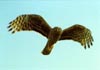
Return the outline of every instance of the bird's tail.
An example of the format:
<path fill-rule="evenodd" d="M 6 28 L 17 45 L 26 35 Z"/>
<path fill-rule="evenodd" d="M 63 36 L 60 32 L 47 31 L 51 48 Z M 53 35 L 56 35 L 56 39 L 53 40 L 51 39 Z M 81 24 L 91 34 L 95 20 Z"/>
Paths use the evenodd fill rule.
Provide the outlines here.
<path fill-rule="evenodd" d="M 44 55 L 49 55 L 53 48 L 53 45 L 48 45 L 48 42 L 46 46 L 43 50 L 42 53 Z"/>

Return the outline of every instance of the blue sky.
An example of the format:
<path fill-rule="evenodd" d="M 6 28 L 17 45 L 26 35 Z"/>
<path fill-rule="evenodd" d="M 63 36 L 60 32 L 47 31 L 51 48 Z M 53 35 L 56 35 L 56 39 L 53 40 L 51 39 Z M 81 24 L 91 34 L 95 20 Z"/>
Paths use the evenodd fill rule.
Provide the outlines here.
<path fill-rule="evenodd" d="M 67 1 L 61 0 L 56 1 L 58 0 L 53 1 L 49 0 L 36 0 L 38 1 L 32 0 L 24 0 L 20 1 L 16 0 L 1 0 L 0 3 L 0 70 L 100 70 L 100 40 L 99 35 L 100 35 L 99 31 L 100 27 L 99 28 L 100 22 L 100 1 L 98 0 L 86 0 L 82 1 L 76 0 L 77 1 L 71 0 L 65 0 Z M 48 23 L 51 27 L 59 26 L 63 29 L 64 29 L 75 24 L 80 24 L 85 26 L 91 30 L 94 40 L 93 45 L 90 49 L 84 50 L 84 49 L 79 43 L 72 41 L 64 40 L 66 41 L 60 41 L 56 43 L 54 48 L 50 55 L 46 56 L 42 55 L 41 52 L 45 46 L 47 41 L 47 39 L 38 33 L 34 32 L 27 32 L 29 31 L 23 32 L 18 32 L 14 34 L 9 33 L 7 27 L 9 22 L 11 21 L 21 14 L 38 14 L 44 17 L 44 18 Z"/>

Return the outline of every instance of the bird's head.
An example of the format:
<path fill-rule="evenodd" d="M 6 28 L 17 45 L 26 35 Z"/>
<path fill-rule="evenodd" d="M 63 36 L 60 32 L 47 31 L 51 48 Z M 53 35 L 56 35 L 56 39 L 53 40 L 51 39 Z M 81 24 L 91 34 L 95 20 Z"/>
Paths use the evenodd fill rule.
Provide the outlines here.
<path fill-rule="evenodd" d="M 50 32 L 49 36 L 50 38 L 53 37 L 52 39 L 57 38 L 55 39 L 59 39 L 62 33 L 62 29 L 59 27 L 56 27 L 52 28 L 52 30 Z"/>
<path fill-rule="evenodd" d="M 62 29 L 59 27 L 55 27 L 53 28 L 52 28 L 49 34 L 48 38 L 52 39 L 56 38 L 54 39 L 59 39 L 62 33 Z"/>
<path fill-rule="evenodd" d="M 62 33 L 62 29 L 59 27 L 55 27 L 52 29 L 54 32 L 61 33 Z"/>

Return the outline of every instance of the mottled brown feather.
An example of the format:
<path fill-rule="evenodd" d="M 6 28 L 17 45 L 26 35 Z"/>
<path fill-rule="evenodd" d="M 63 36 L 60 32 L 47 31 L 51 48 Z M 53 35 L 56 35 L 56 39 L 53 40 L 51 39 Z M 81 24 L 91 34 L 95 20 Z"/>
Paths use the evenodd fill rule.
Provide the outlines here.
<path fill-rule="evenodd" d="M 44 36 L 48 38 L 48 35 L 51 29 L 51 28 L 43 18 L 44 17 L 39 16 L 41 15 L 32 14 L 29 14 L 25 15 L 21 15 L 17 17 L 17 18 L 10 22 L 9 26 L 8 27 L 10 32 L 11 30 L 13 34 L 14 33 L 17 31 L 31 31 L 29 30 L 33 31 L 32 30 L 40 33 Z"/>
<path fill-rule="evenodd" d="M 87 28 L 81 25 L 75 24 L 77 25 L 70 26 L 72 27 L 66 28 L 65 31 L 64 29 L 62 34 L 60 40 L 73 40 L 78 42 L 81 43 L 82 46 L 84 46 L 85 50 L 87 45 L 89 49 L 91 44 L 92 45 L 93 38 L 91 34 L 91 31 Z"/>

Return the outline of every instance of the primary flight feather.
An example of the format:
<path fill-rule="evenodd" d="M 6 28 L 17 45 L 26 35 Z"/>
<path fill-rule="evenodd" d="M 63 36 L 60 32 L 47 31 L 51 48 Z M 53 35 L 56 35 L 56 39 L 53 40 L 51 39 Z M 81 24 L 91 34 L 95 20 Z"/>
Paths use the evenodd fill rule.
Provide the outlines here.
<path fill-rule="evenodd" d="M 47 38 L 48 40 L 46 45 L 42 52 L 42 54 L 46 55 L 50 54 L 50 53 L 52 50 L 54 45 L 57 41 L 64 40 L 73 40 L 79 42 L 86 50 L 87 45 L 89 49 L 91 44 L 92 46 L 93 38 L 91 34 L 91 31 L 87 28 L 81 25 L 79 25 L 77 24 L 63 30 L 59 27 L 53 27 L 55 28 L 50 27 L 43 17 L 39 15 L 33 14 L 23 14 L 25 15 L 21 15 L 17 17 L 17 18 L 10 22 L 9 26 L 8 27 L 10 32 L 11 30 L 13 34 L 14 33 L 18 31 L 32 31 L 32 30 L 37 32 L 41 34 Z"/>

